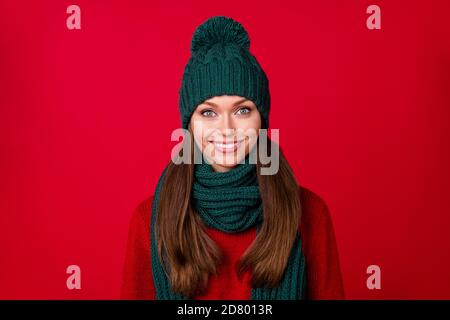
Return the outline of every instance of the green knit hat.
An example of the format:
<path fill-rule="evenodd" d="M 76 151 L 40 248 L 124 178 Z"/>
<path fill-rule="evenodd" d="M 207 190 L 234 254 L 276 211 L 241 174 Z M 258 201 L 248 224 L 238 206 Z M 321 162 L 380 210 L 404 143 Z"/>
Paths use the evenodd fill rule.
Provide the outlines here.
<path fill-rule="evenodd" d="M 184 71 L 182 82 L 179 92 L 179 106 L 181 115 L 182 127 L 187 129 L 192 114 L 198 105 L 211 97 L 223 95 L 236 95 L 244 97 L 254 102 L 261 115 L 262 129 L 267 129 L 269 124 L 268 120 L 270 105 L 270 97 L 268 79 L 255 57 L 249 52 L 250 42 L 248 34 L 240 23 L 228 17 L 222 16 L 215 16 L 207 20 L 198 27 L 193 35 L 190 49 L 191 55 Z"/>

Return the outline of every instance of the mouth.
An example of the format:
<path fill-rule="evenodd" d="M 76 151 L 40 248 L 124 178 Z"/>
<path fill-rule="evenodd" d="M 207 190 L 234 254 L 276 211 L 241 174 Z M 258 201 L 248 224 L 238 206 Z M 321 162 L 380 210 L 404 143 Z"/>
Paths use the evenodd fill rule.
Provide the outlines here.
<path fill-rule="evenodd" d="M 235 152 L 241 146 L 244 141 L 245 140 L 241 140 L 239 141 L 227 142 L 227 143 L 215 141 L 208 141 L 213 144 L 215 149 L 216 150 L 223 153 Z"/>

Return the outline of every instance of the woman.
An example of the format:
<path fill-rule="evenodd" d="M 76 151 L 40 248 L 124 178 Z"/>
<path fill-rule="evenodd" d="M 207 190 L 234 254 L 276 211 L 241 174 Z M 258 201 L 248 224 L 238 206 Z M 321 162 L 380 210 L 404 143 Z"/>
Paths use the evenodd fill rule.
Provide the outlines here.
<path fill-rule="evenodd" d="M 182 126 L 186 130 L 182 149 L 165 168 L 158 182 L 154 195 L 141 203 L 131 219 L 121 295 L 125 299 L 344 299 L 344 293 L 337 248 L 331 219 L 327 206 L 319 196 L 297 183 L 291 168 L 276 144 L 267 137 L 266 130 L 269 124 L 270 95 L 267 77 L 256 59 L 249 51 L 250 43 L 247 33 L 241 24 L 228 17 L 217 16 L 207 20 L 196 29 L 191 44 L 191 56 L 185 69 L 179 95 Z M 261 156 L 266 140 L 271 164 L 263 163 Z M 275 163 L 274 170 L 263 171 Z"/>

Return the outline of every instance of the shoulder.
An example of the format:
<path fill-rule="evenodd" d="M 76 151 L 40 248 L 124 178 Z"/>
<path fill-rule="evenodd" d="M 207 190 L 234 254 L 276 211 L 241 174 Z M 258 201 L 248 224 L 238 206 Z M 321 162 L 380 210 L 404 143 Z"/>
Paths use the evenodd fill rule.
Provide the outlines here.
<path fill-rule="evenodd" d="M 332 219 L 327 205 L 323 198 L 316 193 L 304 187 L 300 186 L 299 190 L 300 194 L 302 213 L 299 230 L 306 261 L 309 286 L 307 295 L 309 299 L 344 299 L 345 295 L 340 267 L 338 249 Z"/>
<path fill-rule="evenodd" d="M 299 194 L 302 210 L 302 218 L 310 220 L 319 221 L 325 218 L 328 218 L 329 214 L 329 209 L 324 199 L 320 195 L 306 187 L 299 185 Z"/>
<path fill-rule="evenodd" d="M 130 228 L 135 229 L 140 229 L 144 228 L 149 233 L 151 215 L 152 213 L 152 207 L 153 195 L 146 198 L 139 203 L 137 205 L 134 209 L 130 222 Z"/>
<path fill-rule="evenodd" d="M 121 299 L 127 299 L 137 300 L 146 299 L 155 300 L 155 290 L 152 275 L 150 233 L 150 221 L 152 197 L 148 197 L 136 205 L 131 216 L 129 227 L 128 241 L 123 270 L 123 276 L 121 292 Z"/>
<path fill-rule="evenodd" d="M 299 194 L 301 206 L 301 217 L 299 229 L 300 233 L 307 238 L 313 238 L 319 236 L 324 236 L 334 231 L 331 229 L 333 228 L 332 219 L 328 205 L 322 196 L 308 188 L 299 185 Z"/>

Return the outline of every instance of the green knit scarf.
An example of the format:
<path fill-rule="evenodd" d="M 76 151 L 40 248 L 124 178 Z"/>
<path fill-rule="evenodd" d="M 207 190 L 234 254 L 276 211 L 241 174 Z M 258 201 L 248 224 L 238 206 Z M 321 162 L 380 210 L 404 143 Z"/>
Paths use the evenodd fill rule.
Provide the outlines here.
<path fill-rule="evenodd" d="M 209 163 L 196 164 L 194 169 L 195 175 L 191 196 L 191 200 L 196 211 L 207 226 L 229 233 L 234 233 L 242 231 L 256 225 L 256 232 L 259 232 L 263 217 L 262 202 L 260 197 L 255 165 L 243 162 L 227 172 L 215 172 Z M 278 286 L 274 288 L 251 288 L 251 300 L 295 300 L 304 299 L 306 283 L 305 268 L 305 261 L 301 246 L 301 240 L 298 233 L 282 279 Z M 156 293 L 156 300 L 174 300 L 193 299 L 179 294 L 172 291 L 168 277 L 158 256 L 155 238 L 155 224 L 160 191 L 167 168 L 166 166 L 158 182 L 152 203 L 151 236 L 151 252 L 152 272 Z"/>

